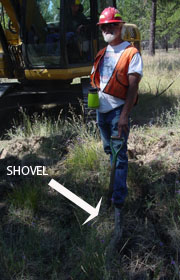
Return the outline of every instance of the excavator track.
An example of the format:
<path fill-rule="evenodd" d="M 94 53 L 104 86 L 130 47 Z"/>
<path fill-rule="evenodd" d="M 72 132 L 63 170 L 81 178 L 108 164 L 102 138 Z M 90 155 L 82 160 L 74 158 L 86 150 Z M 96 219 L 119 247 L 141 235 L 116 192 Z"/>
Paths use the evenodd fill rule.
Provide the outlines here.
<path fill-rule="evenodd" d="M 53 104 L 65 106 L 70 104 L 77 105 L 79 104 L 79 99 L 84 99 L 81 91 L 81 86 L 77 85 L 67 86 L 59 88 L 55 86 L 56 87 L 47 87 L 42 85 L 34 87 L 35 86 L 24 86 L 18 83 L 14 83 L 12 84 L 0 84 L 0 111 L 19 108 L 20 107 L 30 107 L 36 105 L 42 105 Z"/>
<path fill-rule="evenodd" d="M 73 106 L 76 112 L 84 115 L 84 120 L 86 123 L 90 121 L 96 121 L 96 110 L 88 110 L 88 93 L 90 85 L 88 78 L 83 78 L 79 84 L 69 84 L 58 86 L 56 83 L 54 86 L 50 85 L 44 85 L 43 83 L 39 85 L 27 84 L 23 85 L 18 82 L 6 83 L 0 83 L 0 119 L 5 121 L 1 122 L 0 136 L 8 129 L 12 127 L 13 119 L 20 119 L 19 112 L 19 108 L 24 108 L 28 114 L 32 114 L 35 112 L 41 113 L 45 111 L 46 114 L 56 116 L 61 109 L 63 109 L 65 115 L 68 114 L 69 109 L 69 105 Z"/>
<path fill-rule="evenodd" d="M 18 82 L 14 83 L 0 83 L 0 112 L 7 110 L 16 109 L 23 107 L 30 107 L 37 106 L 54 104 L 58 106 L 58 105 L 63 107 L 68 105 L 77 106 L 83 105 L 84 117 L 85 121 L 96 120 L 96 110 L 88 110 L 88 92 L 90 87 L 89 78 L 82 78 L 80 84 L 65 84 L 61 85 L 55 84 L 52 87 L 52 84 L 42 84 L 44 83 L 34 85 L 28 84 L 23 85 Z"/>

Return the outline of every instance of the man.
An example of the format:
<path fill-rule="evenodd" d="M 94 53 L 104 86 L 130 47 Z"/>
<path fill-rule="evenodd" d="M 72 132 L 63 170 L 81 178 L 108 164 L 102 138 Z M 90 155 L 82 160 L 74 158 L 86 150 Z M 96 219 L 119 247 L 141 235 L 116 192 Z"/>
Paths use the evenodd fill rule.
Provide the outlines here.
<path fill-rule="evenodd" d="M 79 33 L 85 29 L 87 25 L 89 25 L 90 22 L 89 21 L 85 16 L 83 13 L 83 7 L 80 0 L 70 0 L 70 11 L 71 9 L 70 14 L 71 12 L 70 18 L 68 22 L 69 23 L 67 29 L 68 32 L 72 32 Z"/>
<path fill-rule="evenodd" d="M 118 10 L 112 7 L 107 7 L 101 14 L 98 24 L 101 29 L 104 40 L 108 43 L 108 46 L 102 50 L 100 50 L 95 59 L 94 66 L 91 75 L 91 82 L 92 86 L 98 88 L 100 106 L 97 112 L 97 118 L 105 153 L 110 154 L 111 163 L 112 161 L 112 152 L 110 146 L 110 142 L 111 136 L 124 138 L 124 142 L 117 159 L 113 189 L 112 197 L 111 199 L 115 207 L 115 234 L 120 237 L 122 231 L 121 228 L 121 209 L 127 195 L 127 184 L 126 184 L 128 164 L 127 151 L 127 142 L 129 131 L 129 114 L 137 100 L 138 85 L 142 75 L 142 59 L 137 49 L 132 46 L 127 42 L 122 40 L 123 21 Z M 112 141 L 116 152 L 121 145 L 122 141 L 120 139 Z"/>
<path fill-rule="evenodd" d="M 90 22 L 83 13 L 83 7 L 80 0 L 70 0 L 70 11 L 69 18 L 67 26 L 67 32 L 66 36 L 68 53 L 69 61 L 71 63 L 76 63 L 78 62 L 82 59 L 84 54 L 88 56 L 89 49 L 90 45 Z M 83 41 L 84 42 L 83 46 L 83 50 L 82 47 L 79 43 Z"/>
<path fill-rule="evenodd" d="M 75 57 L 75 62 L 78 62 L 79 56 L 79 50 L 78 41 L 82 35 L 88 37 L 89 33 L 88 28 L 90 23 L 83 13 L 83 7 L 80 0 L 69 0 L 69 9 L 66 34 L 66 39 L 69 58 L 69 63 L 73 62 L 72 55 L 74 59 Z M 48 54 L 53 55 L 57 55 L 57 57 L 60 53 L 60 45 L 59 43 L 60 39 L 60 35 L 58 27 L 54 28 L 52 26 L 48 35 L 47 36 L 47 40 L 46 38 L 47 44 Z"/>

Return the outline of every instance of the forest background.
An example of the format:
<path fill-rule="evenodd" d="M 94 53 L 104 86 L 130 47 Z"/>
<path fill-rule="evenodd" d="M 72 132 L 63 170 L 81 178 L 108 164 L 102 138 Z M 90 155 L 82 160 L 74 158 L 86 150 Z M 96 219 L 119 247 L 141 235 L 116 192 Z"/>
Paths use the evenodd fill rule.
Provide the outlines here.
<path fill-rule="evenodd" d="M 180 0 L 170 0 L 172 1 L 164 0 L 116 0 L 117 7 L 121 13 L 123 19 L 128 23 L 133 23 L 137 25 L 139 29 L 141 34 L 142 46 L 144 48 L 149 49 L 149 54 L 154 55 L 156 48 L 162 48 L 168 50 L 169 46 L 175 48 L 180 47 Z M 110 1 L 106 0 L 101 0 L 101 7 L 108 6 Z M 87 1 L 85 0 L 81 2 L 86 10 Z"/>
<path fill-rule="evenodd" d="M 155 49 L 164 49 L 168 52 L 168 49 L 173 47 L 175 49 L 180 47 L 180 0 L 116 0 L 116 5 L 121 14 L 124 21 L 128 23 L 132 23 L 137 25 L 138 29 L 140 30 L 142 47 L 144 49 L 148 49 L 150 55 L 155 55 Z M 56 14 L 57 10 L 57 7 L 59 7 L 59 0 L 42 0 L 39 2 L 44 15 L 46 19 L 52 20 L 52 15 Z M 101 11 L 106 7 L 112 6 L 114 1 L 110 0 L 99 0 L 98 3 L 99 16 Z M 84 9 L 84 13 L 88 18 L 90 11 L 90 4 L 89 0 L 81 0 Z M 5 26 L 8 22 L 8 18 L 6 15 L 5 20 Z M 51 9 L 47 9 L 47 5 Z"/>

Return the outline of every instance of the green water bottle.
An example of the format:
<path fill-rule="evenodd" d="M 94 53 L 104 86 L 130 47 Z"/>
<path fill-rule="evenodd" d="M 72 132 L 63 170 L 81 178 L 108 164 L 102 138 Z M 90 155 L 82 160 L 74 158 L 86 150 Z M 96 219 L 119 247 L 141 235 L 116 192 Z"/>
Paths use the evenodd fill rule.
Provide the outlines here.
<path fill-rule="evenodd" d="M 89 88 L 88 97 L 88 108 L 91 109 L 95 109 L 99 108 L 99 101 L 98 90 L 95 88 L 91 88 L 90 90 Z"/>

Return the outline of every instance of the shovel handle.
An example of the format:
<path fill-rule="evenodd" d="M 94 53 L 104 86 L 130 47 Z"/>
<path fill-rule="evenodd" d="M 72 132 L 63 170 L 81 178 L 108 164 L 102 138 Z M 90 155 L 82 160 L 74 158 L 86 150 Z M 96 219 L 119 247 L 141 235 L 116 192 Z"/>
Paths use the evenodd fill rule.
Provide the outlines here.
<path fill-rule="evenodd" d="M 124 139 L 118 136 L 111 136 L 111 139 L 114 140 L 122 140 L 123 142 Z"/>
<path fill-rule="evenodd" d="M 113 157 L 114 158 L 117 156 L 121 149 L 124 143 L 125 139 L 123 137 L 115 136 L 111 136 L 110 143 L 110 145 Z M 118 151 L 115 152 L 114 148 L 113 147 L 113 140 L 120 140 L 121 141 L 121 145 L 118 150 Z"/>
<path fill-rule="evenodd" d="M 113 188 L 115 175 L 116 165 L 117 158 L 119 153 L 122 148 L 125 141 L 125 139 L 121 137 L 117 136 L 111 136 L 110 143 L 110 145 L 112 153 L 112 163 L 110 179 L 109 188 L 107 199 L 107 203 L 108 209 L 111 205 L 111 200 L 113 192 Z M 119 149 L 116 152 L 115 149 L 113 147 L 113 140 L 120 140 L 121 142 Z"/>

